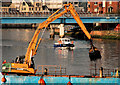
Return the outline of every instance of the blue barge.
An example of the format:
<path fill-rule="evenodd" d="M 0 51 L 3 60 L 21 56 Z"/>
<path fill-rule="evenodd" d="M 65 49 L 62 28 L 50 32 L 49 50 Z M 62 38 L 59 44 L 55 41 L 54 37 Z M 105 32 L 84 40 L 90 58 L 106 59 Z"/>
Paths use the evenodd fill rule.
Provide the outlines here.
<path fill-rule="evenodd" d="M 94 85 L 98 84 L 103 85 L 120 85 L 120 78 L 109 77 L 107 78 L 88 78 L 84 77 L 83 79 L 83 77 L 71 76 L 69 80 L 69 76 L 53 76 L 47 75 L 49 76 L 44 76 L 43 79 L 44 80 L 46 85 L 50 84 L 55 85 L 55 84 L 59 84 L 68 85 L 66 84 L 70 81 L 72 84 L 73 85 L 82 85 L 80 84 L 85 85 L 91 85 L 95 84 Z M 19 85 L 23 84 L 22 85 L 26 84 L 24 85 L 28 84 L 28 85 L 30 84 L 35 85 L 33 84 L 38 85 L 39 85 L 38 82 L 40 80 L 41 76 L 34 76 L 36 75 L 32 76 L 24 76 L 6 75 L 5 78 L 6 78 L 6 82 L 2 82 L 2 79 L 0 82 L 2 85 L 7 85 L 5 84 L 10 85 L 19 84 Z M 1 75 L 0 73 L 0 79 L 4 78 L 3 77 L 2 73 Z"/>

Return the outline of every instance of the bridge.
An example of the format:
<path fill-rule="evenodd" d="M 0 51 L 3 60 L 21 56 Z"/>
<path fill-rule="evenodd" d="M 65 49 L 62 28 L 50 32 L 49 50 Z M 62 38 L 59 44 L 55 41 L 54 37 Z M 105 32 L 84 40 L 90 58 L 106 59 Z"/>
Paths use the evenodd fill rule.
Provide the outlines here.
<path fill-rule="evenodd" d="M 2 15 L 4 16 L 0 17 L 1 21 L 1 24 L 21 24 L 25 23 L 24 24 L 31 23 L 35 24 L 33 23 L 41 23 L 47 19 L 49 15 L 41 15 L 43 16 L 39 15 L 31 15 L 33 16 L 29 15 L 30 16 L 26 15 L 22 16 L 24 15 Z M 92 14 L 87 15 L 89 14 L 81 14 L 83 15 L 79 14 L 80 17 L 83 23 L 120 23 L 120 15 L 116 15 L 104 14 L 105 15 L 101 14 L 100 15 L 94 14 L 96 15 Z M 52 22 L 52 23 L 57 24 L 63 23 L 66 24 L 77 23 L 72 16 L 68 17 L 63 16 L 59 18 Z"/>

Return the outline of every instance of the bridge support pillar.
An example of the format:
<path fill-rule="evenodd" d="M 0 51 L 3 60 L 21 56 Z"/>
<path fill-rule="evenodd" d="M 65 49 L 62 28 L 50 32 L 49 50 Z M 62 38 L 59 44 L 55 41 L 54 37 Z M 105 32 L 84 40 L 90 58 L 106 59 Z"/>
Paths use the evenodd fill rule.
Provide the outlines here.
<path fill-rule="evenodd" d="M 36 28 L 36 24 L 32 24 L 32 28 Z"/>
<path fill-rule="evenodd" d="M 57 27 L 61 29 L 60 30 L 59 37 L 62 38 L 64 37 L 64 24 L 61 24 Z"/>
<path fill-rule="evenodd" d="M 51 24 L 50 26 L 50 38 L 53 39 L 55 38 L 55 30 Z"/>
<path fill-rule="evenodd" d="M 101 26 L 101 23 L 96 23 L 95 22 L 96 26 Z"/>
<path fill-rule="evenodd" d="M 93 26 L 95 27 L 92 27 L 96 30 L 101 30 L 102 28 L 102 24 L 100 23 L 94 23 Z"/>

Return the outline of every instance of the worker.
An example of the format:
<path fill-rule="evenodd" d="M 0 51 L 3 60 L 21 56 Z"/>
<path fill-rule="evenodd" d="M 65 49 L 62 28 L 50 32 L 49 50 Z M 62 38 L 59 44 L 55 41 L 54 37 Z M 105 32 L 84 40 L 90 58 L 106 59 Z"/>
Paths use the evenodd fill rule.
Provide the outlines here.
<path fill-rule="evenodd" d="M 100 67 L 99 71 L 100 69 L 100 76 L 102 79 L 103 75 L 103 67 Z"/>
<path fill-rule="evenodd" d="M 62 43 L 61 39 L 60 41 L 58 41 L 59 44 L 63 44 Z"/>
<path fill-rule="evenodd" d="M 6 62 L 6 60 L 4 60 L 2 64 L 5 64 Z"/>
<path fill-rule="evenodd" d="M 71 41 L 71 44 L 73 44 L 73 41 Z"/>
<path fill-rule="evenodd" d="M 45 68 L 44 73 L 44 75 L 47 75 L 47 70 L 49 69 Z"/>

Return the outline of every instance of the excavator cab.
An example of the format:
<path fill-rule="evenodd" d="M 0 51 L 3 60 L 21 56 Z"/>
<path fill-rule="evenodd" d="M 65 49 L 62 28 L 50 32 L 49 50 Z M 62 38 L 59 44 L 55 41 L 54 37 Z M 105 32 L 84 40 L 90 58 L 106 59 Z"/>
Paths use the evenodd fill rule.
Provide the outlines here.
<path fill-rule="evenodd" d="M 33 56 L 31 59 L 31 63 L 30 64 L 32 65 L 24 64 L 25 60 L 25 55 L 21 55 L 23 56 L 17 56 L 14 62 L 11 63 L 7 62 L 3 62 L 2 65 L 2 73 L 3 75 L 10 74 L 24 75 L 34 74 L 35 66 L 34 61 L 33 57 L 34 58 Z"/>
<path fill-rule="evenodd" d="M 23 63 L 25 58 L 25 55 L 21 56 L 17 56 L 15 60 L 15 63 Z"/>

